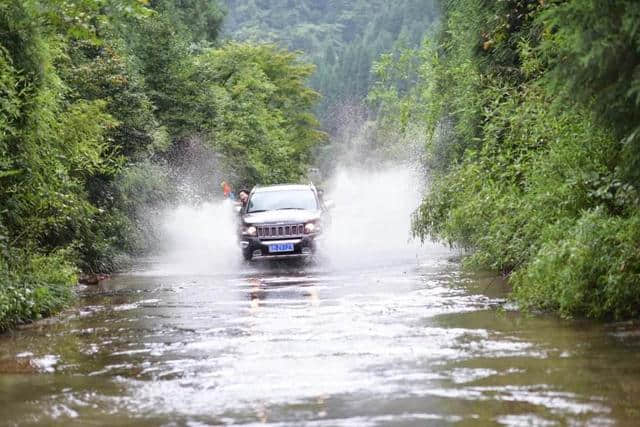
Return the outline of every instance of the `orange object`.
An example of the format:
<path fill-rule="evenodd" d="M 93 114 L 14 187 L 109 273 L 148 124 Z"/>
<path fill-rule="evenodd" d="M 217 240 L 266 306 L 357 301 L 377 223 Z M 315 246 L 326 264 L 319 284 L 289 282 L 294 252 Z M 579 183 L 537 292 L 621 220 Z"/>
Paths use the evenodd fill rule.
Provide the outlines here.
<path fill-rule="evenodd" d="M 225 198 L 229 197 L 229 196 L 231 192 L 231 186 L 225 181 L 224 180 L 221 184 L 221 185 L 223 189 L 223 194 Z"/>

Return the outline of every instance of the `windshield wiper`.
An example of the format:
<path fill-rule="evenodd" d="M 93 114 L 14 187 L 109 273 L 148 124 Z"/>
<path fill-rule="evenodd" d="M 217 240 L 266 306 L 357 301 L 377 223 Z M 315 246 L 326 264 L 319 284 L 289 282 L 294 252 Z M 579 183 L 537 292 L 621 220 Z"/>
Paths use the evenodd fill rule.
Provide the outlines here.
<path fill-rule="evenodd" d="M 291 207 L 288 207 L 284 208 L 279 208 L 276 210 L 306 210 L 303 208 Z"/>
<path fill-rule="evenodd" d="M 259 209 L 261 210 L 255 210 L 249 211 L 246 213 L 253 213 L 266 212 L 266 210 L 264 209 Z"/>

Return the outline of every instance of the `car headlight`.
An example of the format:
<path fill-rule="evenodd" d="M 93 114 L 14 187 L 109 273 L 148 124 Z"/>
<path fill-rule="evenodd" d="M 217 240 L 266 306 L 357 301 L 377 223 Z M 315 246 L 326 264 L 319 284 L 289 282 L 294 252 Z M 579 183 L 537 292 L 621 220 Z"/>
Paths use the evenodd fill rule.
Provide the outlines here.
<path fill-rule="evenodd" d="M 314 223 L 310 222 L 312 223 L 309 223 L 305 224 L 304 230 L 305 234 L 311 234 L 317 231 L 319 231 L 319 227 Z"/>
<path fill-rule="evenodd" d="M 257 230 L 255 226 L 248 226 L 250 227 L 246 227 L 243 234 L 250 236 L 256 236 L 257 234 Z"/>

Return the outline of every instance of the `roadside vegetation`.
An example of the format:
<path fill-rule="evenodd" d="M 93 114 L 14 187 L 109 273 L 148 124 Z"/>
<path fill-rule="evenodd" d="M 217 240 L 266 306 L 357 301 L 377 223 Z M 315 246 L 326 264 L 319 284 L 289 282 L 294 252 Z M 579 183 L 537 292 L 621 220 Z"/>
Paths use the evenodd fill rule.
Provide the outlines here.
<path fill-rule="evenodd" d="M 368 97 L 380 109 L 379 127 L 403 132 L 416 125 L 426 129 L 428 162 L 432 177 L 429 191 L 414 217 L 414 234 L 423 239 L 434 238 L 468 250 L 467 266 L 496 270 L 509 275 L 514 287 L 513 296 L 523 309 L 556 311 L 564 316 L 609 319 L 637 318 L 640 313 L 640 34 L 640 3 L 630 0 L 603 2 L 592 0 L 509 0 L 494 2 L 478 0 L 443 1 L 443 17 L 439 35 L 416 49 L 398 49 L 381 57 L 374 67 L 379 81 Z"/>
<path fill-rule="evenodd" d="M 150 249 L 155 243 L 149 220 L 156 208 L 181 198 L 179 183 L 190 171 L 183 166 L 192 162 L 194 151 L 211 160 L 210 170 L 197 178 L 201 191 L 210 196 L 220 191 L 220 180 L 225 177 L 238 185 L 300 179 L 311 162 L 310 151 L 325 140 L 311 111 L 318 95 L 304 85 L 314 68 L 300 61 L 297 55 L 271 45 L 218 42 L 218 35 L 224 12 L 215 1 L 127 0 L 26 0 L 0 3 L 0 330 L 54 313 L 73 301 L 72 287 L 79 272 L 110 272 L 123 267 L 134 257 Z"/>

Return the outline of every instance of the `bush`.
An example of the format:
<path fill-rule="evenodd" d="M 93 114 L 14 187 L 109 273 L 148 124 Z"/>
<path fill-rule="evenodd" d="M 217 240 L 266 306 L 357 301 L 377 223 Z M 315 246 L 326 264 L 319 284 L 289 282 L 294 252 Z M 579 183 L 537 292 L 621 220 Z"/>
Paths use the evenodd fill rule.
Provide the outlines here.
<path fill-rule="evenodd" d="M 531 263 L 513 276 L 515 299 L 525 308 L 539 308 L 558 311 L 565 316 L 584 316 L 597 318 L 620 319 L 637 317 L 640 313 L 640 215 L 623 218 L 609 215 L 603 208 L 586 212 L 577 220 L 565 220 L 559 222 L 545 231 L 540 248 Z"/>
<path fill-rule="evenodd" d="M 72 287 L 76 282 L 76 270 L 65 254 L 59 252 L 49 255 L 7 254 L 6 248 L 0 258 L 0 332 L 19 324 L 42 318 L 56 313 L 69 304 L 73 298 Z"/>

